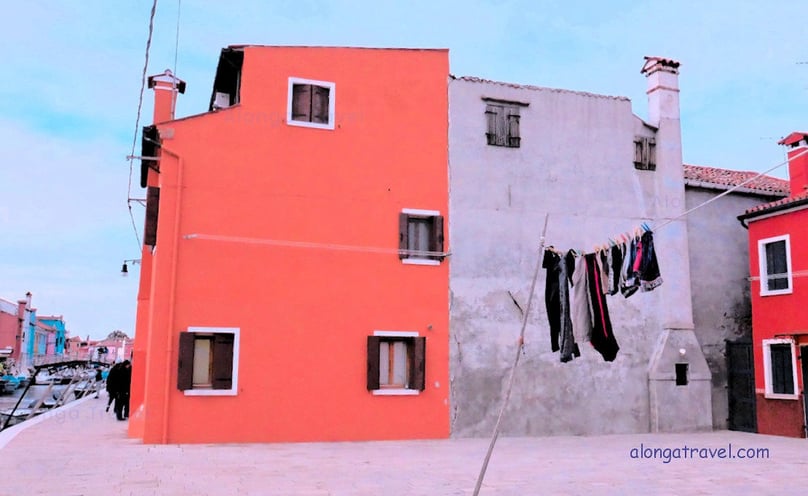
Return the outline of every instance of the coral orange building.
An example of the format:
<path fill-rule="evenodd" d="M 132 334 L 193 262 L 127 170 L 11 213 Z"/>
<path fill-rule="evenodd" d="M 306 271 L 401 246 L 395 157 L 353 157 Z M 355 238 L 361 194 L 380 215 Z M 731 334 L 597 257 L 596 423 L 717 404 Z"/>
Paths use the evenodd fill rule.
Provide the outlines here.
<path fill-rule="evenodd" d="M 145 243 L 142 255 L 129 433 L 147 443 L 254 442 L 440 438 L 449 436 L 448 281 L 448 166 L 448 50 L 233 46 L 221 51 L 208 113 L 173 120 L 174 101 L 186 85 L 168 72 L 148 79 L 155 92 L 154 125 L 145 129 L 141 185 L 147 188 Z"/>

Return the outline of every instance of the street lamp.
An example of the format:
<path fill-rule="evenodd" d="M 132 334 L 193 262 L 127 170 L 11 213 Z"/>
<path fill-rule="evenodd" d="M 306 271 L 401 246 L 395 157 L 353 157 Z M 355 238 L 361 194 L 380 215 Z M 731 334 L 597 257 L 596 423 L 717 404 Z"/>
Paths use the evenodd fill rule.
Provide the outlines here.
<path fill-rule="evenodd" d="M 131 265 L 139 264 L 141 263 L 141 259 L 129 259 L 123 261 L 121 272 L 122 277 L 126 277 L 128 274 L 128 264 L 133 264 Z"/>

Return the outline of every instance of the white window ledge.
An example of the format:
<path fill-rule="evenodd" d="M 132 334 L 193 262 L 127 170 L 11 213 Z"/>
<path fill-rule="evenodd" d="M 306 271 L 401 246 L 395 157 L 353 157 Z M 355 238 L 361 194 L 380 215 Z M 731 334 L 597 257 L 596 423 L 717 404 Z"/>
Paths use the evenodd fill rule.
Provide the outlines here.
<path fill-rule="evenodd" d="M 372 395 L 389 396 L 398 396 L 419 395 L 421 391 L 413 389 L 378 389 L 372 391 Z"/>
<path fill-rule="evenodd" d="M 431 259 L 411 258 L 405 258 L 401 260 L 403 264 L 414 265 L 418 265 L 435 266 L 440 265 L 440 261 Z"/>
<path fill-rule="evenodd" d="M 192 389 L 188 390 L 183 390 L 185 396 L 237 396 L 237 391 L 233 389 Z"/>
<path fill-rule="evenodd" d="M 769 393 L 765 393 L 764 396 L 767 399 L 793 400 L 798 400 L 800 395 L 796 394 L 787 394 Z"/>
<path fill-rule="evenodd" d="M 761 291 L 760 295 L 764 297 L 769 296 L 775 296 L 779 295 L 792 294 L 793 292 L 792 288 L 788 287 L 790 288 L 779 290 L 771 290 Z"/>

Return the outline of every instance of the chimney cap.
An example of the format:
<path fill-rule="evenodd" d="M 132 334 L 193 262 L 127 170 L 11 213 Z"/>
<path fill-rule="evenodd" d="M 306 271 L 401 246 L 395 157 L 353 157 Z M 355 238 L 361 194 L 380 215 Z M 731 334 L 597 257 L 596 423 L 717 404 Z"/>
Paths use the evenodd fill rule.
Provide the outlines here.
<path fill-rule="evenodd" d="M 170 69 L 166 69 L 163 73 L 151 76 L 148 77 L 148 88 L 153 88 L 157 82 L 164 82 L 176 87 L 180 94 L 184 94 L 186 86 L 186 82 L 182 80 L 175 76 Z"/>
<path fill-rule="evenodd" d="M 644 56 L 645 62 L 641 70 L 641 74 L 649 74 L 657 70 L 664 69 L 669 72 L 678 73 L 678 67 L 680 66 L 680 62 L 670 58 L 654 56 Z"/>
<path fill-rule="evenodd" d="M 804 132 L 793 132 L 778 142 L 778 144 L 783 145 L 795 145 L 804 140 L 808 140 L 808 133 Z"/>

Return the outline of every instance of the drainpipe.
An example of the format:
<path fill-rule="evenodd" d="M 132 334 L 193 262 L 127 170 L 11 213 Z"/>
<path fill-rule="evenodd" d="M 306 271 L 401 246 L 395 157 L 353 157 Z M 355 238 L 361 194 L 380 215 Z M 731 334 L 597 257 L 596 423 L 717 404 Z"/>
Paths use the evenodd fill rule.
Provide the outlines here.
<path fill-rule="evenodd" d="M 174 227 L 177 241 L 173 252 L 172 261 L 172 269 L 170 278 L 167 340 L 165 348 L 166 352 L 166 362 L 164 376 L 167 379 L 171 377 L 171 359 L 173 352 L 173 345 L 175 341 L 173 334 L 175 315 L 175 299 L 177 283 L 177 270 L 179 243 L 181 238 L 179 234 L 181 221 L 180 217 L 181 209 L 182 190 L 183 160 L 178 154 L 161 145 L 161 153 L 167 153 L 176 158 L 178 162 L 177 171 L 177 178 L 176 182 L 177 190 Z M 169 404 L 171 389 L 170 380 L 165 380 L 162 434 L 161 439 L 162 444 L 167 444 L 168 432 L 168 420 Z"/>

